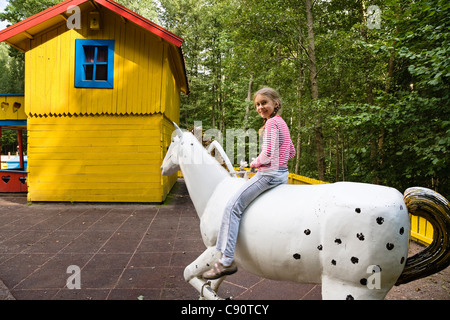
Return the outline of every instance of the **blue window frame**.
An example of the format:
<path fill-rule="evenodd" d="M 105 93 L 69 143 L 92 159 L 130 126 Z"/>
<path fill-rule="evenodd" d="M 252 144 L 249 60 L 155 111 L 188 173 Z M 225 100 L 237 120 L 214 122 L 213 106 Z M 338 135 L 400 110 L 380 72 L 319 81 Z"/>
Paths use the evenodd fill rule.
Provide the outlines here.
<path fill-rule="evenodd" d="M 75 66 L 75 87 L 80 88 L 113 88 L 114 80 L 114 40 L 76 39 Z"/>

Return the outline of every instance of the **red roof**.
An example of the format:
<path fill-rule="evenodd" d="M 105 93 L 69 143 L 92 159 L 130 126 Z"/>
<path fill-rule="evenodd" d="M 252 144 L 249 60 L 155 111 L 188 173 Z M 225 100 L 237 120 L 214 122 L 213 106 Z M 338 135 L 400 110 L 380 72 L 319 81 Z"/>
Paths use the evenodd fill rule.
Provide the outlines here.
<path fill-rule="evenodd" d="M 112 11 L 126 19 L 134 23 L 165 40 L 177 47 L 179 52 L 184 75 L 184 85 L 182 85 L 182 91 L 189 95 L 189 88 L 183 52 L 181 46 L 184 40 L 180 37 L 123 6 L 111 0 L 66 0 L 56 5 L 15 24 L 5 29 L 0 31 L 0 42 L 4 41 L 22 51 L 26 51 L 24 44 L 28 38 L 33 38 L 34 35 L 62 21 L 66 17 L 65 14 L 70 6 L 88 6 L 90 1 L 96 3 Z"/>
<path fill-rule="evenodd" d="M 66 0 L 52 7 L 15 24 L 1 31 L 0 32 L 0 42 L 4 41 L 30 29 L 58 15 L 66 12 L 69 6 L 78 6 L 90 0 Z M 95 0 L 93 1 L 107 8 L 162 38 L 179 47 L 182 45 L 183 39 L 158 25 L 119 4 L 111 0 Z"/>

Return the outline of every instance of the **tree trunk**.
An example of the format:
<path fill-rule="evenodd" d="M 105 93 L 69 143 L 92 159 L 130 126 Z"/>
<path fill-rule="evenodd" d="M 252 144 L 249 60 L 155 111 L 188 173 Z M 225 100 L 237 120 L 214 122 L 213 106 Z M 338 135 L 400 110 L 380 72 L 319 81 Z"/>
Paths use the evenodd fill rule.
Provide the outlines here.
<path fill-rule="evenodd" d="M 317 78 L 317 69 L 315 51 L 315 45 L 314 32 L 313 23 L 312 4 L 311 0 L 306 0 L 307 27 L 308 31 L 308 45 L 309 67 L 310 72 L 311 90 L 312 100 L 318 99 L 319 96 Z"/>
<path fill-rule="evenodd" d="M 302 119 L 303 113 L 302 102 L 304 83 L 304 74 L 303 69 L 301 64 L 300 63 L 299 72 L 299 81 L 297 93 L 298 109 L 298 129 L 296 145 L 296 156 L 295 169 L 294 173 L 298 175 L 300 170 L 301 148 L 302 144 L 301 143 L 301 132 L 300 130 L 302 126 Z"/>
<path fill-rule="evenodd" d="M 312 5 L 312 0 L 305 0 L 306 8 L 307 21 L 308 37 L 308 46 L 309 66 L 311 86 L 311 97 L 313 102 L 318 99 L 319 95 L 319 91 L 317 79 L 317 67 L 316 63 L 314 35 Z M 314 130 L 315 134 L 316 156 L 317 160 L 318 176 L 319 180 L 325 180 L 325 171 L 326 167 L 325 165 L 324 142 L 322 130 L 322 123 L 321 114 L 319 113 L 316 118 Z"/>
<path fill-rule="evenodd" d="M 246 131 L 248 128 L 248 120 L 252 98 L 253 86 L 253 74 L 251 74 L 248 86 L 248 92 L 246 100 L 246 110 L 244 118 L 244 125 Z"/>

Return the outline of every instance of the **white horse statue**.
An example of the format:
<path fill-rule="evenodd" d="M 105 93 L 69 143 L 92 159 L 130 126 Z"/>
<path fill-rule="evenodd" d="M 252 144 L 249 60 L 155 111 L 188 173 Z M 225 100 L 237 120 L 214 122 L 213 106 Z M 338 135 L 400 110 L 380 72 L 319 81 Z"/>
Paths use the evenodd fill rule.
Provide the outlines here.
<path fill-rule="evenodd" d="M 437 193 L 425 188 L 410 188 L 405 193 L 405 197 L 395 189 L 376 185 L 346 182 L 332 184 L 310 185 L 281 185 L 260 195 L 247 209 L 242 219 L 235 254 L 235 259 L 239 267 L 251 273 L 269 279 L 322 284 L 322 299 L 383 299 L 393 285 L 408 282 L 442 270 L 450 264 L 450 213 L 448 201 Z M 245 180 L 233 177 L 214 159 L 191 133 L 182 131 L 175 125 L 177 134 L 169 147 L 161 167 L 163 175 L 172 175 L 181 169 L 187 188 L 200 220 L 201 236 L 207 249 L 192 263 L 185 268 L 184 278 L 199 291 L 202 299 L 219 299 L 217 292 L 224 277 L 211 282 L 203 280 L 202 275 L 222 255 L 215 247 L 219 228 L 225 206 L 228 200 Z M 409 212 L 424 217 L 433 224 L 435 239 L 431 245 L 415 256 L 408 258 L 408 246 L 410 230 Z"/>

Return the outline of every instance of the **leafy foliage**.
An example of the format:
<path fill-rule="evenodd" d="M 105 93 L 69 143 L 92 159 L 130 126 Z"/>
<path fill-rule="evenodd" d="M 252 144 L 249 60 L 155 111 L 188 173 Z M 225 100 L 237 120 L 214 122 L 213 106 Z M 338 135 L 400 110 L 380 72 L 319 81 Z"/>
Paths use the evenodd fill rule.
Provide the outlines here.
<path fill-rule="evenodd" d="M 317 178 L 318 170 L 316 159 L 317 141 L 315 133 L 317 122 L 321 125 L 326 168 L 326 181 L 348 180 L 388 185 L 402 190 L 415 185 L 431 187 L 449 198 L 450 129 L 449 98 L 450 56 L 450 3 L 445 0 L 356 0 L 315 0 L 313 9 L 318 98 L 313 98 L 311 90 L 309 42 L 305 0 L 148 0 L 144 2 L 124 0 L 121 3 L 147 16 L 185 39 L 183 46 L 190 83 L 191 93 L 189 97 L 182 96 L 181 127 L 192 127 L 194 121 L 202 121 L 204 129 L 216 128 L 224 132 L 228 128 L 251 128 L 257 130 L 262 124 L 251 103 L 251 95 L 262 86 L 270 86 L 278 90 L 283 98 L 283 116 L 288 124 L 299 155 L 289 164 L 290 171 Z M 15 22 L 53 3 L 51 0 L 11 0 L 9 9 L 0 18 Z M 380 28 L 368 28 L 368 5 L 377 5 L 381 11 Z M 8 65 L 10 69 L 19 74 L 20 66 Z M 9 59 L 1 49 L 0 60 L 5 61 Z M 2 77 L 2 90 L 6 90 Z"/>

